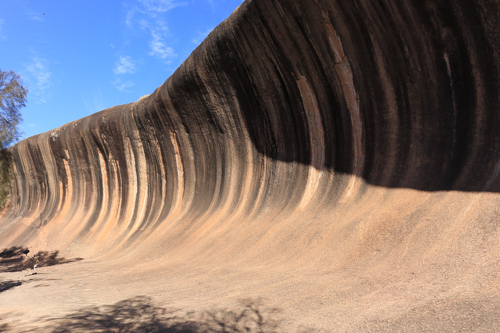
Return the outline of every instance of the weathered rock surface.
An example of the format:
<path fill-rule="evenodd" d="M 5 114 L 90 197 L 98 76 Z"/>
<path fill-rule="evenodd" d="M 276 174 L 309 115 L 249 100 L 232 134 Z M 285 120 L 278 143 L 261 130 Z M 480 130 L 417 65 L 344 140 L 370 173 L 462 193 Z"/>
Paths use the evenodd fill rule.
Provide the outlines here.
<path fill-rule="evenodd" d="M 86 304 L 107 304 L 138 295 L 156 295 L 156 300 L 194 309 L 215 304 L 228 304 L 239 296 L 264 297 L 284 310 L 285 328 L 311 327 L 328 331 L 419 330 L 448 331 L 498 329 L 500 272 L 499 196 L 500 184 L 500 128 L 499 97 L 500 41 L 499 2 L 482 0 L 369 1 L 311 0 L 247 0 L 205 40 L 168 80 L 152 94 L 132 104 L 117 106 L 16 144 L 12 149 L 16 159 L 11 204 L 0 219 L 0 239 L 3 246 L 23 245 L 42 250 L 59 250 L 68 257 L 84 257 L 87 261 L 60 266 L 68 277 L 51 291 L 30 292 L 19 287 L 8 291 L 37 298 L 52 293 L 63 293 L 50 306 L 30 313 L 51 315 L 50 311 L 75 309 Z M 20 296 L 9 305 L 1 304 L 0 311 L 25 307 Z M 87 293 L 67 287 L 76 280 L 94 291 Z M 124 285 L 118 294 L 111 286 L 118 281 Z M 91 273 L 78 278 L 79 266 Z"/>

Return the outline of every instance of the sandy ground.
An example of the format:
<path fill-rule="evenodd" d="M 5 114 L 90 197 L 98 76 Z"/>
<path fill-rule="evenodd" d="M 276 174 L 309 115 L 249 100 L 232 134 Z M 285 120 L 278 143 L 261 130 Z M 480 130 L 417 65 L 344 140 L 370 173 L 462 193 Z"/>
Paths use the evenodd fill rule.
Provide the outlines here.
<path fill-rule="evenodd" d="M 131 267 L 122 262 L 96 262 L 84 260 L 78 262 L 39 268 L 36 275 L 17 272 L 0 274 L 0 281 L 14 281 L 10 288 L 0 293 L 0 328 L 7 332 L 27 332 L 117 331 L 218 332 L 234 332 L 245 331 L 237 325 L 247 325 L 254 332 L 465 332 L 494 332 L 500 329 L 500 293 L 498 289 L 486 290 L 480 285 L 457 284 L 457 280 L 438 279 L 439 272 L 407 272 L 397 272 L 389 270 L 385 274 L 369 275 L 359 270 L 327 272 L 316 264 L 301 268 L 283 265 L 276 267 L 244 267 L 234 264 L 221 265 L 214 267 L 200 263 L 180 263 L 167 265 L 152 261 L 138 267 Z M 260 327 L 257 319 L 256 312 L 261 316 Z"/>

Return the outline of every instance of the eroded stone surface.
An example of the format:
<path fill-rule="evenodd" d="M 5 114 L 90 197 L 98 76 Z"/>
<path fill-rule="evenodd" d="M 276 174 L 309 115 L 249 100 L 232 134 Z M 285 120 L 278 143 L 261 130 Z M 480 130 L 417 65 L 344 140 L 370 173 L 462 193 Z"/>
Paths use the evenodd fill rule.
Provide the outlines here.
<path fill-rule="evenodd" d="M 41 270 L 39 288 L 33 282 L 16 285 L 0 295 L 0 313 L 19 313 L 17 328 L 35 322 L 39 317 L 80 310 L 84 306 L 109 306 L 141 295 L 150 296 L 160 305 L 198 311 L 235 306 L 237 298 L 264 298 L 269 305 L 282 309 L 282 330 L 366 331 L 374 329 L 455 331 L 455 323 L 464 331 L 498 329 L 499 252 L 498 215 L 500 180 L 500 120 L 498 113 L 500 46 L 499 2 L 478 0 L 432 1 L 248 0 L 220 25 L 160 88 L 132 104 L 116 106 L 14 145 L 15 173 L 11 205 L 0 219 L 0 239 L 3 246 L 24 245 L 37 250 L 60 250 L 66 257 L 84 257 L 83 261 Z M 6 280 L 17 280 L 0 274 Z"/>

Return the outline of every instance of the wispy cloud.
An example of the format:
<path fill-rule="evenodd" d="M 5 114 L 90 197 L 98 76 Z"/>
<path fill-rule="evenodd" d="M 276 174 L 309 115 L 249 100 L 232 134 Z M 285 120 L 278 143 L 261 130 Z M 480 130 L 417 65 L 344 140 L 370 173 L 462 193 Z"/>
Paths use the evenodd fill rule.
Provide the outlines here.
<path fill-rule="evenodd" d="M 136 0 L 138 1 L 135 5 L 128 3 L 124 4 L 127 9 L 125 18 L 125 22 L 128 28 L 134 30 L 136 23 L 139 23 L 141 29 L 151 26 L 150 18 L 156 18 L 160 14 L 167 12 L 177 7 L 188 5 L 188 3 L 184 1 L 170 0 Z M 148 20 L 144 19 L 144 15 L 150 19 Z M 136 18 L 141 16 L 143 18 Z M 157 23 L 156 21 L 151 23 Z"/>
<path fill-rule="evenodd" d="M 189 4 L 184 0 L 136 0 L 135 3 L 128 3 L 124 4 L 126 8 L 125 22 L 128 28 L 136 31 L 139 29 L 150 34 L 148 45 L 149 47 L 149 55 L 154 57 L 168 64 L 177 56 L 176 52 L 169 41 L 171 37 L 166 23 L 164 14 L 169 11 L 177 7 L 183 6 Z"/>
<path fill-rule="evenodd" d="M 118 75 L 130 73 L 134 73 L 135 71 L 135 64 L 130 56 L 120 56 L 118 61 L 115 63 L 115 67 L 113 70 L 114 73 Z"/>
<path fill-rule="evenodd" d="M 126 74 L 130 74 L 135 73 L 136 69 L 135 62 L 131 57 L 127 56 L 119 56 L 119 58 L 116 62 L 113 71 L 115 75 L 115 79 L 112 83 L 117 89 L 123 92 L 129 92 L 128 89 L 135 85 L 132 81 L 123 79 L 120 77 Z"/>
<path fill-rule="evenodd" d="M 123 92 L 131 92 L 127 89 L 134 86 L 134 84 L 132 81 L 128 80 L 122 80 L 119 78 L 118 78 L 113 82 L 112 82 L 115 87 L 119 90 Z"/>
<path fill-rule="evenodd" d="M 163 60 L 169 60 L 177 56 L 176 55 L 173 48 L 168 46 L 166 42 L 166 37 L 168 33 L 168 28 L 167 30 L 166 27 L 158 28 L 150 30 L 153 38 L 149 44 L 151 50 L 149 54 Z"/>
<path fill-rule="evenodd" d="M 50 88 L 52 84 L 51 80 L 52 74 L 49 69 L 49 64 L 47 60 L 42 58 L 32 57 L 32 62 L 25 67 L 27 73 L 26 77 L 26 81 L 31 94 L 36 97 L 38 103 L 45 103 L 50 100 L 51 96 Z"/>
<path fill-rule="evenodd" d="M 143 5 L 148 13 L 153 14 L 166 12 L 176 7 L 185 5 L 188 3 L 184 2 L 180 2 L 175 0 L 139 0 Z"/>
<path fill-rule="evenodd" d="M 212 12 L 215 13 L 215 4 L 213 0 L 207 0 L 211 6 L 212 8 Z"/>
<path fill-rule="evenodd" d="M 198 31 L 197 34 L 197 36 L 192 39 L 191 40 L 193 44 L 199 45 L 210 33 L 213 29 L 211 28 L 203 32 Z"/>
<path fill-rule="evenodd" d="M 145 30 L 149 28 L 150 26 L 150 25 L 149 21 L 145 19 L 141 19 L 140 21 L 139 19 L 139 25 L 142 30 Z"/>
<path fill-rule="evenodd" d="M 43 22 L 44 20 L 43 15 L 45 14 L 36 13 L 32 11 L 31 11 L 27 13 L 29 19 Z"/>
<path fill-rule="evenodd" d="M 7 39 L 5 35 L 4 37 L 3 30 L 4 20 L 2 19 L 0 19 L 0 40 L 5 40 Z"/>
<path fill-rule="evenodd" d="M 125 18 L 125 22 L 128 28 L 133 29 L 134 17 L 137 12 L 138 12 L 138 8 L 135 6 L 130 7 L 127 4 L 126 7 L 129 7 L 127 10 Z"/>
<path fill-rule="evenodd" d="M 88 114 L 92 114 L 99 111 L 106 109 L 106 104 L 104 101 L 103 94 L 98 83 L 94 88 L 87 86 L 88 90 L 84 92 L 85 95 L 82 94 L 83 105 L 84 105 L 86 110 Z M 90 89 L 91 93 L 89 94 Z"/>

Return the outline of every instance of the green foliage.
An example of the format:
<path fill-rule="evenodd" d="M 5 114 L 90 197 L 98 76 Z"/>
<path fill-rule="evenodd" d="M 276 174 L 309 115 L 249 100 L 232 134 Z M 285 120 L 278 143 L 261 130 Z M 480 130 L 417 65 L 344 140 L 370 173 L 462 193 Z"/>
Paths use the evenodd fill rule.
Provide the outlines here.
<path fill-rule="evenodd" d="M 23 87 L 21 78 L 18 74 L 12 71 L 2 71 L 0 68 L 0 148 L 6 148 L 19 139 L 21 133 L 18 127 L 22 119 L 19 109 L 25 106 L 27 99 L 28 90 Z"/>
<path fill-rule="evenodd" d="M 2 71 L 0 68 L 0 209 L 3 209 L 8 200 L 10 191 L 10 187 L 12 163 L 12 153 L 6 149 L 20 138 L 21 132 L 18 127 L 22 119 L 19 109 L 25 106 L 27 99 L 28 90 L 23 87 L 22 81 L 19 75 L 12 71 Z"/>

